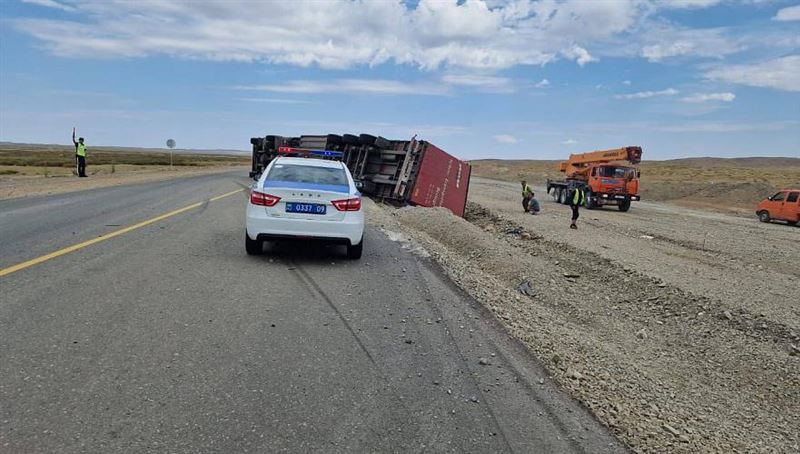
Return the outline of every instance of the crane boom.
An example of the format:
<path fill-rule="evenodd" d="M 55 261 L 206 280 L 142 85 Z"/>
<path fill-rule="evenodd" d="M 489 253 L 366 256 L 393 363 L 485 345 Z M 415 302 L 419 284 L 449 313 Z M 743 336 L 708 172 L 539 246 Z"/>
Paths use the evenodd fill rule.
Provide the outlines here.
<path fill-rule="evenodd" d="M 570 166 L 578 168 L 584 167 L 590 164 L 599 164 L 620 161 L 626 161 L 632 164 L 637 164 L 641 161 L 642 151 L 641 147 L 635 146 L 630 146 L 614 149 L 596 151 L 578 154 L 571 154 L 568 160 L 560 163 L 560 170 L 565 173 Z"/>

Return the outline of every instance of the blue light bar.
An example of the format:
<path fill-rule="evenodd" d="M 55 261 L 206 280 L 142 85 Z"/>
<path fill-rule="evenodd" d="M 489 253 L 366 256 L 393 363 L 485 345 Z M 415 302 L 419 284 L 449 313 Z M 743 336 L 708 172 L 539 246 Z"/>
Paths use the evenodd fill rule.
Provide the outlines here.
<path fill-rule="evenodd" d="M 344 153 L 339 151 L 325 150 L 321 150 L 309 149 L 290 147 L 278 147 L 278 153 L 285 154 L 291 154 L 310 155 L 326 157 L 342 158 Z"/>
<path fill-rule="evenodd" d="M 327 150 L 309 150 L 310 154 L 319 155 L 317 156 L 336 157 L 341 157 L 343 156 L 343 152 Z"/>

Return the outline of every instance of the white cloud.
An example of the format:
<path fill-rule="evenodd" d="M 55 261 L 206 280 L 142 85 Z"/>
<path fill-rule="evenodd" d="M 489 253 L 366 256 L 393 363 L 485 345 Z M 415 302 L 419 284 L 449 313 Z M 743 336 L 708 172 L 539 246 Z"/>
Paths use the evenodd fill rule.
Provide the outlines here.
<path fill-rule="evenodd" d="M 596 60 L 588 47 L 607 42 L 616 35 L 628 32 L 646 13 L 645 0 L 593 1 L 516 0 L 497 4 L 480 0 L 363 1 L 329 1 L 255 2 L 247 0 L 205 1 L 178 0 L 167 2 L 116 0 L 77 0 L 70 4 L 81 13 L 81 21 L 46 19 L 14 19 L 15 26 L 41 42 L 54 54 L 67 57 L 142 57 L 156 55 L 218 61 L 262 62 L 328 68 L 345 68 L 386 63 L 409 64 L 427 70 L 445 67 L 494 70 L 521 65 L 542 65 L 561 57 L 573 60 L 580 66 Z M 54 0 L 31 0 L 56 4 Z"/>
<path fill-rule="evenodd" d="M 587 63 L 597 61 L 597 59 L 591 56 L 587 50 L 577 45 L 573 45 L 573 46 L 566 50 L 562 51 L 562 55 L 570 59 L 575 60 L 578 65 L 583 66 Z"/>
<path fill-rule="evenodd" d="M 448 94 L 447 88 L 440 85 L 425 83 L 409 83 L 395 80 L 383 79 L 333 79 L 320 81 L 306 80 L 293 80 L 278 84 L 269 84 L 245 86 L 236 86 L 231 88 L 241 90 L 264 91 L 282 93 L 325 94 L 348 93 L 377 94 L 388 95 L 444 95 Z"/>
<path fill-rule="evenodd" d="M 629 80 L 624 80 L 622 83 L 624 85 L 629 86 L 633 83 Z"/>
<path fill-rule="evenodd" d="M 649 27 L 648 34 L 643 37 L 644 44 L 641 49 L 641 56 L 652 62 L 659 62 L 669 58 L 688 56 L 719 58 L 742 51 L 749 46 L 753 46 L 752 37 L 736 36 L 730 36 L 730 30 L 726 28 L 695 29 L 677 28 L 673 26 L 661 24 L 654 24 Z"/>
<path fill-rule="evenodd" d="M 550 81 L 547 79 L 545 78 L 543 79 L 534 85 L 535 88 L 545 88 L 551 85 Z"/>
<path fill-rule="evenodd" d="M 495 135 L 494 138 L 496 142 L 504 144 L 515 144 L 519 142 L 519 140 L 515 137 L 511 135 L 503 134 L 499 135 Z"/>
<path fill-rule="evenodd" d="M 66 11 L 75 11 L 74 7 L 58 2 L 54 0 L 22 0 L 23 3 L 26 3 L 50 8 L 59 9 Z"/>
<path fill-rule="evenodd" d="M 445 84 L 470 87 L 483 91 L 496 92 L 513 92 L 514 88 L 509 78 L 494 76 L 467 74 L 460 75 L 456 74 L 450 74 L 442 76 L 442 80 Z"/>
<path fill-rule="evenodd" d="M 780 9 L 777 13 L 773 18 L 773 20 L 780 21 L 800 21 L 800 5 L 795 5 L 797 6 L 793 6 Z"/>
<path fill-rule="evenodd" d="M 719 4 L 722 0 L 657 0 L 655 5 L 665 8 L 681 9 L 698 8 L 707 8 Z"/>
<path fill-rule="evenodd" d="M 338 69 L 385 64 L 411 65 L 425 70 L 447 69 L 457 75 L 459 70 L 484 74 L 521 65 L 544 65 L 559 59 L 569 59 L 582 66 L 604 57 L 639 56 L 655 62 L 682 57 L 720 58 L 746 50 L 793 51 L 800 46 L 800 35 L 783 29 L 756 29 L 742 25 L 704 29 L 684 28 L 658 14 L 665 10 L 709 7 L 723 0 L 418 0 L 345 0 L 274 2 L 243 0 L 182 0 L 160 1 L 101 0 L 25 0 L 29 2 L 80 12 L 80 20 L 34 19 L 11 19 L 11 23 L 58 56 L 88 58 L 167 56 L 203 60 L 257 62 Z M 480 90 L 514 90 L 489 85 L 469 85 Z"/>
<path fill-rule="evenodd" d="M 738 65 L 729 65 L 719 66 L 706 72 L 705 76 L 709 79 L 718 81 L 758 87 L 764 87 L 790 91 L 800 91 L 800 55 L 792 55 L 759 63 Z"/>
<path fill-rule="evenodd" d="M 689 103 L 723 102 L 732 102 L 736 98 L 735 93 L 725 92 L 723 93 L 698 93 L 682 98 L 681 101 Z"/>
<path fill-rule="evenodd" d="M 643 99 L 661 96 L 672 96 L 678 94 L 679 92 L 678 90 L 671 88 L 666 89 L 658 91 L 645 91 L 633 93 L 617 95 L 614 97 L 617 99 L 623 99 L 627 100 L 634 99 Z"/>
<path fill-rule="evenodd" d="M 561 142 L 561 144 L 566 145 L 574 145 L 578 143 L 578 141 L 574 139 L 570 138 Z"/>

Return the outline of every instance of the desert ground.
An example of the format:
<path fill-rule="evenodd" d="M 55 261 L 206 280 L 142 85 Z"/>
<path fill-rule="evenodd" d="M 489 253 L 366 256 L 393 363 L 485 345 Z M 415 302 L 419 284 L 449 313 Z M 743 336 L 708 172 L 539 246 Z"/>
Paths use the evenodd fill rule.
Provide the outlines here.
<path fill-rule="evenodd" d="M 172 166 L 168 150 L 115 147 L 90 147 L 87 171 L 89 178 L 76 178 L 73 146 L 29 144 L 0 143 L 0 200 L 19 197 L 53 194 L 133 183 L 140 183 L 224 171 L 232 166 L 249 165 L 249 157 L 241 154 L 216 154 L 212 151 L 192 152 L 181 150 L 172 154 Z"/>
<path fill-rule="evenodd" d="M 752 215 L 754 205 L 781 187 L 800 187 L 800 157 L 779 157 L 775 158 L 693 158 L 659 161 L 643 161 L 640 166 L 641 172 L 641 195 L 643 200 L 667 202 L 681 206 L 748 215 Z M 557 169 L 558 161 L 532 160 L 472 160 L 474 176 L 517 182 L 525 178 L 531 183 L 543 186 L 547 179 L 560 179 L 564 177 Z"/>
<path fill-rule="evenodd" d="M 543 196 L 541 214 L 534 216 L 521 212 L 517 182 L 472 178 L 466 218 L 454 217 L 445 209 L 386 208 L 374 218 L 396 238 L 438 262 L 459 285 L 496 315 L 497 319 L 545 365 L 554 380 L 585 405 L 635 452 L 797 452 L 800 441 L 797 430 L 800 412 L 800 313 L 798 294 L 800 228 L 779 224 L 761 224 L 752 215 L 745 217 L 660 202 L 636 202 L 627 214 L 612 208 L 582 211 L 579 230 L 568 230 L 570 209 Z M 518 290 L 522 283 L 529 283 L 527 294 Z M 478 173 L 486 172 L 485 164 L 477 164 Z"/>

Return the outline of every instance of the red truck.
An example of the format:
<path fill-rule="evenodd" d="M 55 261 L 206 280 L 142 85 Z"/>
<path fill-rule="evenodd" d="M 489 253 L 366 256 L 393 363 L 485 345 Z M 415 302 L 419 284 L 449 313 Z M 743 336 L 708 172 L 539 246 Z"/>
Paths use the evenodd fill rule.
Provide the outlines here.
<path fill-rule="evenodd" d="M 354 135 L 350 134 L 328 134 L 324 135 L 303 135 L 296 137 L 270 135 L 250 139 L 253 149 L 250 176 L 257 179 L 272 159 L 277 156 L 279 147 L 285 149 L 332 151 L 331 159 L 340 159 L 349 169 L 361 192 L 374 198 L 399 204 L 408 204 L 428 207 L 441 206 L 447 208 L 459 217 L 464 215 L 471 172 L 470 164 L 454 157 L 429 142 L 413 138 L 409 140 L 391 140 L 367 134 Z"/>

